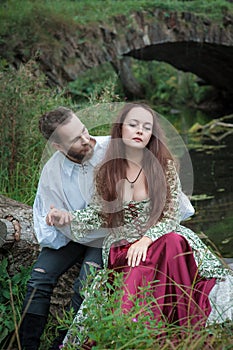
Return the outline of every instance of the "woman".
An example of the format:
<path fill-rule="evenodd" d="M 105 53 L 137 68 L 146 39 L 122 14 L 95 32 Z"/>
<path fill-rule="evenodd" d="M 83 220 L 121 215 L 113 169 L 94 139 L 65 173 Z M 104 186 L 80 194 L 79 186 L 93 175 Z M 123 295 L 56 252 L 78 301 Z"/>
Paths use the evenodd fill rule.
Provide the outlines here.
<path fill-rule="evenodd" d="M 164 319 L 168 322 L 183 325 L 191 324 L 197 327 L 217 321 L 222 322 L 228 318 L 232 319 L 232 288 L 230 288 L 229 301 L 223 305 L 221 301 L 222 295 L 221 291 L 233 284 L 232 272 L 221 263 L 192 231 L 180 225 L 179 221 L 178 198 L 181 188 L 174 158 L 166 146 L 164 134 L 159 124 L 157 114 L 146 105 L 131 103 L 125 105 L 112 128 L 111 139 L 105 158 L 96 173 L 96 194 L 88 208 L 70 213 L 65 213 L 53 208 L 47 216 L 47 224 L 52 225 L 62 225 L 70 222 L 74 240 L 85 234 L 90 230 L 102 227 L 107 227 L 109 232 L 103 243 L 103 256 L 104 266 L 123 273 L 124 279 L 124 290 L 122 302 L 122 312 L 129 312 L 136 298 L 141 298 L 143 304 L 143 296 L 140 296 L 140 289 L 147 286 L 155 301 L 151 307 L 155 320 Z M 224 296 L 225 302 L 228 297 Z"/>

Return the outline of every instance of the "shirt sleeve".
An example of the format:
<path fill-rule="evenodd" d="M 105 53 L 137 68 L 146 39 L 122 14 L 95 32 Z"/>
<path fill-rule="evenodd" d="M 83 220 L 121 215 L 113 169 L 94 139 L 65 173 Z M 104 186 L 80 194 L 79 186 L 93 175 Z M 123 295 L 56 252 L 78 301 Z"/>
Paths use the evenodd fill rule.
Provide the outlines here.
<path fill-rule="evenodd" d="M 70 240 L 68 237 L 63 234 L 54 226 L 47 226 L 45 218 L 46 220 L 47 211 L 42 198 L 39 192 L 37 192 L 34 203 L 33 207 L 33 211 L 34 229 L 38 242 L 41 246 L 42 247 L 48 247 L 54 249 L 58 249 L 67 244 Z"/>
<path fill-rule="evenodd" d="M 178 196 L 179 202 L 179 211 L 180 221 L 184 221 L 188 219 L 190 216 L 194 215 L 195 211 L 195 210 L 186 194 L 183 192 L 181 190 Z"/>
<path fill-rule="evenodd" d="M 179 210 L 179 198 L 178 194 L 179 194 L 181 190 L 181 186 L 178 174 L 175 165 L 173 161 L 168 161 L 167 169 L 166 174 L 166 179 L 168 187 L 169 187 L 170 193 L 166 202 L 162 217 L 156 224 L 146 231 L 145 236 L 151 238 L 153 242 L 158 238 L 167 233 L 171 232 L 175 230 L 179 224 L 180 217 Z"/>

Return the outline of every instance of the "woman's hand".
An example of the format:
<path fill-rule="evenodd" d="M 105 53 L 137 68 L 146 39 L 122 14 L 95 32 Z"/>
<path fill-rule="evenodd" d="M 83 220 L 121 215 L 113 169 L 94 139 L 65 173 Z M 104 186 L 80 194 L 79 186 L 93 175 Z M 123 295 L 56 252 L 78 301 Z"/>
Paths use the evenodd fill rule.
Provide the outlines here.
<path fill-rule="evenodd" d="M 62 210 L 57 209 L 51 205 L 50 210 L 46 217 L 46 221 L 47 225 L 51 226 L 55 226 L 60 227 L 70 224 L 73 218 L 71 214 L 69 212 Z"/>
<path fill-rule="evenodd" d="M 146 260 L 147 252 L 148 248 L 152 242 L 152 240 L 148 237 L 144 236 L 138 241 L 132 244 L 128 250 L 126 258 L 128 259 L 128 266 L 134 267 L 139 265 L 142 259 L 143 262 L 144 261 Z"/>

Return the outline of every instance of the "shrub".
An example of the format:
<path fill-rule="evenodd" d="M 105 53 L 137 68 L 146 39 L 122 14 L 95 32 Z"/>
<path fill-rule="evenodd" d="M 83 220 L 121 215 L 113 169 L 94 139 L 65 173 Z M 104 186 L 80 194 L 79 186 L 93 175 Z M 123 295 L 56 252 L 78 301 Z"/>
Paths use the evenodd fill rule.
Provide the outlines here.
<path fill-rule="evenodd" d="M 168 324 L 165 317 L 158 321 L 153 318 L 151 306 L 156 304 L 152 294 L 148 292 L 150 286 L 141 288 L 140 293 L 143 298 L 133 299 L 134 305 L 129 313 L 122 313 L 121 305 L 122 287 L 122 275 L 111 271 L 101 271 L 93 284 L 89 281 L 84 289 L 84 294 L 86 297 L 83 309 L 83 315 L 73 323 L 68 336 L 69 341 L 65 345 L 64 350 L 73 350 L 78 348 L 87 341 L 95 343 L 93 350 L 113 349 L 122 350 L 136 349 L 157 350 L 181 350 L 186 349 L 195 350 L 206 349 L 225 350 L 230 349 L 233 340 L 232 335 L 232 323 L 205 328 L 197 331 L 192 325 L 179 327 L 174 324 Z M 114 274 L 114 281 L 112 284 L 108 281 Z M 67 326 L 67 322 L 60 320 Z M 77 343 L 77 336 L 79 340 Z"/>
<path fill-rule="evenodd" d="M 48 110 L 63 104 L 70 105 L 72 101 L 63 97 L 62 93 L 52 90 L 47 86 L 45 76 L 39 72 L 38 67 L 33 59 L 16 71 L 10 67 L 5 67 L 3 60 L 0 69 L 0 109 L 1 113 L 0 126 L 0 138 L 1 160 L 0 172 L 1 176 L 1 182 L 0 186 L 3 194 L 28 204 L 32 203 L 37 184 L 40 159 L 45 142 L 38 130 L 38 116 Z"/>
<path fill-rule="evenodd" d="M 0 283 L 1 287 L 0 300 L 0 327 L 1 331 L 0 336 L 0 348 L 3 349 L 6 347 L 4 345 L 10 334 L 16 329 L 20 319 L 20 314 L 22 306 L 22 302 L 25 291 L 26 284 L 29 274 L 29 268 L 20 267 L 20 271 L 13 276 L 9 276 L 7 269 L 8 263 L 6 257 L 1 261 L 0 268 Z"/>

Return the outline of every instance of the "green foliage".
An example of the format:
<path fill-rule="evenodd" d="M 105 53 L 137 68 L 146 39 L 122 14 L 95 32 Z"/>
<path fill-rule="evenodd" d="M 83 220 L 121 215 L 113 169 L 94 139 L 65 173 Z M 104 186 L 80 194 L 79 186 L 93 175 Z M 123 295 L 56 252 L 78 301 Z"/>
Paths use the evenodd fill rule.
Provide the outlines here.
<path fill-rule="evenodd" d="M 127 349 L 131 348 L 140 349 L 146 347 L 148 348 L 152 346 L 155 338 L 161 331 L 162 323 L 158 324 L 154 321 L 150 319 L 151 313 L 149 307 L 151 301 L 149 296 L 146 297 L 145 305 L 141 305 L 138 298 L 135 300 L 135 304 L 130 313 L 124 314 L 121 310 L 122 286 L 122 275 L 120 274 L 115 278 L 113 286 L 108 282 L 99 286 L 100 287 L 91 292 L 88 302 L 88 304 L 84 310 L 84 315 L 86 315 L 85 328 L 89 337 L 97 342 L 97 349 L 104 349 L 102 348 L 112 349 L 116 348 L 121 349 Z M 150 322 L 150 328 L 146 327 L 147 322 Z M 95 308 L 91 307 L 92 304 L 95 304 Z M 103 303 L 103 295 L 105 300 Z"/>
<path fill-rule="evenodd" d="M 0 129 L 0 147 L 1 151 L 0 180 L 1 193 L 16 200 L 32 205 L 38 182 L 41 158 L 45 145 L 45 141 L 38 131 L 38 118 L 45 112 L 61 105 L 67 106 L 75 110 L 77 109 L 77 105 L 72 102 L 71 98 L 65 97 L 65 93 L 52 89 L 47 86 L 45 76 L 39 72 L 37 64 L 33 61 L 29 61 L 25 66 L 21 66 L 18 71 L 6 66 L 2 60 L 2 65 L 0 71 L 0 106 L 1 110 Z M 87 102 L 80 100 L 78 106 L 81 110 L 88 106 L 90 108 L 96 104 L 101 105 L 119 101 L 119 97 L 116 91 L 116 76 L 112 76 L 104 81 L 99 80 L 97 84 L 93 85 L 93 89 L 89 94 Z M 90 125 L 95 128 L 90 132 L 94 135 L 109 134 L 109 111 L 101 107 L 102 119 L 100 123 L 93 120 L 99 117 L 98 111 L 94 106 L 90 118 Z M 86 126 L 87 120 L 84 115 Z"/>
<path fill-rule="evenodd" d="M 198 85 L 197 76 L 191 73 L 185 73 L 176 69 L 167 63 L 154 61 L 146 62 L 135 60 L 133 62 L 133 73 L 136 78 L 145 89 L 145 99 L 149 101 L 158 110 L 162 113 L 165 112 L 169 112 L 172 107 L 192 104 L 193 106 L 197 105 L 207 98 L 210 88 L 208 87 Z"/>
<path fill-rule="evenodd" d="M 179 350 L 188 349 L 192 350 L 209 349 L 214 349 L 218 350 L 227 349 L 232 342 L 232 324 L 226 324 L 222 326 L 211 327 L 197 331 L 191 325 L 187 327 L 179 327 L 167 324 L 165 318 L 158 322 L 154 319 L 151 311 L 151 307 L 156 302 L 149 291 L 150 286 L 140 289 L 140 298 L 132 298 L 133 304 L 132 308 L 128 313 L 123 313 L 121 308 L 122 288 L 122 273 L 118 274 L 112 271 L 102 271 L 100 277 L 92 286 L 90 281 L 84 291 L 86 297 L 85 306 L 83 310 L 84 317 L 81 322 L 72 324 L 72 335 L 69 335 L 69 341 L 63 350 L 77 349 L 75 342 L 78 336 L 81 345 L 88 339 L 95 342 L 94 349 L 98 350 L 109 349 L 126 350 L 130 349 L 167 350 Z M 114 283 L 109 282 L 114 275 Z M 59 320 L 66 325 L 67 321 Z"/>
<path fill-rule="evenodd" d="M 38 68 L 34 61 L 29 61 L 25 66 L 21 66 L 18 71 L 10 68 L 6 68 L 3 64 L 0 71 L 0 109 L 1 113 L 0 126 L 0 138 L 1 160 L 0 172 L 1 176 L 1 193 L 25 203 L 31 204 L 33 199 L 37 184 L 38 178 L 40 159 L 45 142 L 38 130 L 38 118 L 42 113 L 59 105 L 68 105 L 72 102 L 56 92 L 51 90 L 46 84 L 46 80 L 44 76 L 38 72 Z"/>
<path fill-rule="evenodd" d="M 194 74 L 179 71 L 167 63 L 154 61 L 145 62 L 132 59 L 133 74 L 138 81 L 143 87 L 145 92 L 145 100 L 149 101 L 160 113 L 169 113 L 171 108 L 190 105 L 195 106 L 206 100 L 212 87 L 199 86 L 197 78 Z M 68 84 L 68 88 L 73 100 L 78 103 L 88 101 L 92 104 L 98 102 L 106 102 L 124 100 L 124 94 L 119 80 L 110 64 L 109 63 L 90 69 L 84 73 L 76 80 Z"/>
<path fill-rule="evenodd" d="M 123 93 L 120 84 L 119 80 L 110 63 L 106 63 L 96 67 L 92 68 L 83 73 L 78 79 L 68 84 L 67 88 L 71 94 L 73 100 L 79 103 L 88 101 L 92 103 L 99 102 L 103 102 L 118 101 L 120 97 L 123 98 Z"/>
<path fill-rule="evenodd" d="M 64 29 L 68 32 L 73 30 L 72 16 L 71 15 L 67 18 L 64 11 L 56 11 L 57 7 L 53 2 L 54 7 L 50 6 L 49 1 L 42 1 L 24 0 L 19 2 L 16 0 L 9 0 L 1 7 L 0 16 L 0 31 L 1 39 L 0 43 L 3 49 L 1 55 L 11 62 L 12 58 L 15 54 L 22 55 L 29 58 L 36 52 L 39 53 L 41 47 L 49 49 L 53 48 L 54 51 L 60 48 L 61 44 L 56 38 L 54 34 L 58 31 Z"/>
<path fill-rule="evenodd" d="M 7 269 L 8 263 L 5 257 L 0 264 L 0 284 L 1 288 L 0 299 L 0 329 L 2 330 L 0 336 L 0 345 L 1 349 L 4 348 L 4 342 L 9 335 L 16 329 L 16 325 L 18 325 L 20 319 L 20 315 L 22 306 L 22 301 L 26 290 L 25 288 L 26 284 L 29 274 L 29 269 L 22 266 L 20 267 L 20 271 L 14 274 L 14 276 L 9 276 Z"/>
<path fill-rule="evenodd" d="M 217 21 L 222 19 L 222 14 L 233 13 L 233 4 L 226 0 L 212 0 L 208 1 L 198 0 L 191 1 L 173 0 L 111 0 L 80 0 L 76 1 L 68 0 L 43 0 L 39 1 L 31 0 L 9 0 L 1 3 L 0 14 L 0 55 L 11 62 L 15 54 L 24 56 L 29 58 L 33 53 L 39 52 L 42 47 L 44 52 L 51 49 L 55 52 L 59 53 L 61 43 L 57 37 L 64 29 L 71 34 L 79 31 L 80 26 L 92 26 L 103 21 L 111 24 L 113 16 L 115 16 L 123 14 L 127 16 L 133 11 L 148 11 L 148 15 L 153 16 L 153 11 L 159 8 L 165 11 L 176 11 L 181 12 L 186 11 L 190 11 L 200 16 L 209 18 Z M 80 40 L 87 40 L 84 37 Z"/>

